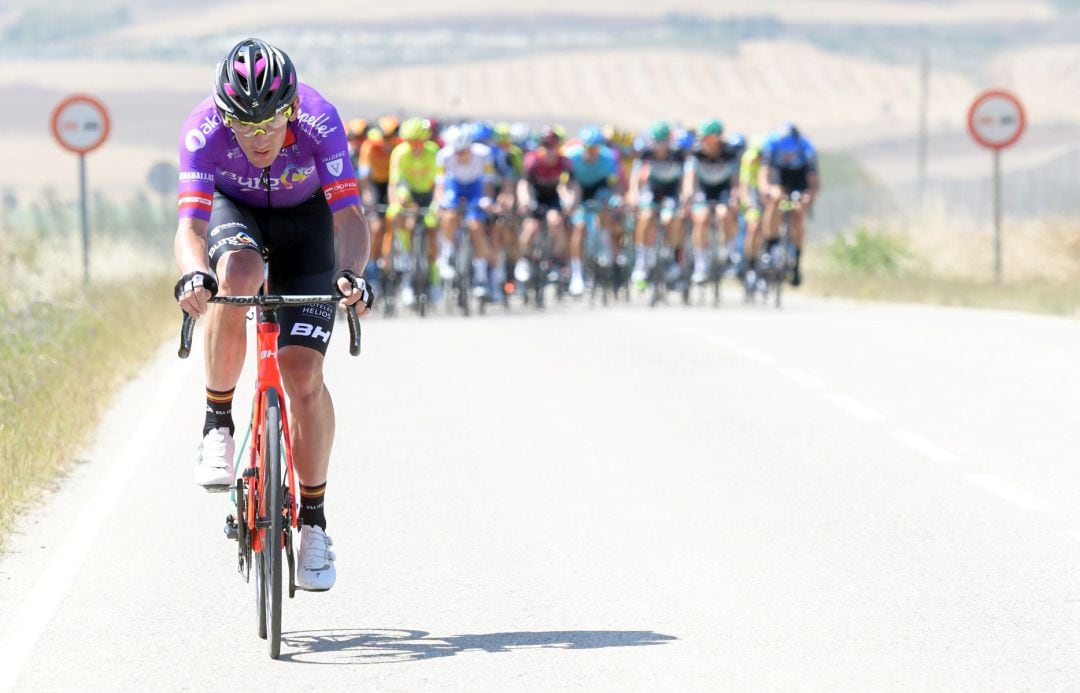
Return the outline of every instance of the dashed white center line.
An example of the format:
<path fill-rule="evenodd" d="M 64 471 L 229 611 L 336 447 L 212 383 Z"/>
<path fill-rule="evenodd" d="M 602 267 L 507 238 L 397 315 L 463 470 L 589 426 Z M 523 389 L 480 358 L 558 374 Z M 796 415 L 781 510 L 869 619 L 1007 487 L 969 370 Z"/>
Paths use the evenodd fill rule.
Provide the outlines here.
<path fill-rule="evenodd" d="M 737 349 L 738 352 L 745 357 L 754 362 L 765 365 L 773 363 L 775 359 L 772 355 L 749 347 L 742 347 Z"/>
<path fill-rule="evenodd" d="M 884 420 L 884 416 L 870 407 L 849 396 L 838 393 L 830 393 L 822 396 L 827 400 L 856 418 L 869 422 L 875 422 Z"/>
<path fill-rule="evenodd" d="M 932 461 L 941 462 L 956 462 L 959 458 L 953 453 L 915 432 L 902 430 L 891 431 L 892 436 L 897 440 L 920 453 Z"/>
<path fill-rule="evenodd" d="M 795 367 L 786 367 L 781 369 L 781 373 L 790 379 L 803 386 L 812 389 L 819 389 L 825 387 L 825 382 L 813 375 Z"/>
<path fill-rule="evenodd" d="M 968 475 L 969 481 L 1028 511 L 1048 513 L 1057 512 L 1056 507 L 1025 491 L 1016 488 L 999 478 L 990 474 L 974 473 Z"/>
<path fill-rule="evenodd" d="M 718 346 L 729 348 L 736 347 L 737 343 L 732 339 L 727 337 L 721 336 L 710 336 L 710 341 Z"/>

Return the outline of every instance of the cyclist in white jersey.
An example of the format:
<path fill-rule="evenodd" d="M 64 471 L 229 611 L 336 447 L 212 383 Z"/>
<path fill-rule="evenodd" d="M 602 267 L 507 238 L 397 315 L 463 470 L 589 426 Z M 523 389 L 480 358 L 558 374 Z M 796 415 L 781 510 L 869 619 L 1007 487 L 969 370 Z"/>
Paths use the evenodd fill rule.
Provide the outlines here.
<path fill-rule="evenodd" d="M 485 298 L 489 295 L 488 276 L 491 249 L 485 234 L 489 209 L 493 201 L 494 164 L 490 147 L 475 142 L 470 128 L 464 126 L 455 135 L 451 142 L 438 153 L 435 198 L 439 201 L 442 236 L 439 263 L 440 274 L 445 280 L 455 277 L 452 259 L 454 237 L 459 224 L 459 202 L 464 202 L 466 222 L 474 247 L 473 272 L 475 285 L 473 291 L 477 297 Z"/>

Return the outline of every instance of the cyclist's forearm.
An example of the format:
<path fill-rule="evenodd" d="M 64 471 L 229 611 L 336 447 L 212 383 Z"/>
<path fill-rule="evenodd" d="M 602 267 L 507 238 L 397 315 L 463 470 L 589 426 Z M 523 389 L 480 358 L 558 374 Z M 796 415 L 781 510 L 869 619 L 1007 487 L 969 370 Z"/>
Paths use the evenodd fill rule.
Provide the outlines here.
<path fill-rule="evenodd" d="M 334 225 L 335 243 L 337 250 L 339 269 L 348 269 L 359 275 L 365 268 L 369 259 L 371 242 L 368 224 L 358 205 L 352 205 L 334 213 Z"/>
<path fill-rule="evenodd" d="M 174 239 L 174 256 L 181 274 L 197 271 L 209 272 L 207 253 L 207 234 L 208 222 L 193 218 L 181 218 Z"/>

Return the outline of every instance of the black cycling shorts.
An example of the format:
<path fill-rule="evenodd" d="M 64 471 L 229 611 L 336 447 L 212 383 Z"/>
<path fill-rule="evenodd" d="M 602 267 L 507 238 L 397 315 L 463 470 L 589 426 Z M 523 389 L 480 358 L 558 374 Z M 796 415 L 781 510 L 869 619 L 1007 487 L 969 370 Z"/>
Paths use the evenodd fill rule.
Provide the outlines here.
<path fill-rule="evenodd" d="M 389 204 L 389 195 L 388 191 L 389 187 L 389 182 L 379 182 L 371 181 L 371 186 L 373 205 L 378 206 L 384 206 Z"/>
<path fill-rule="evenodd" d="M 553 210 L 562 213 L 562 203 L 557 189 L 534 187 L 536 194 L 536 204 L 534 209 L 529 213 L 529 217 L 538 221 L 546 218 L 548 211 Z"/>
<path fill-rule="evenodd" d="M 211 216 L 208 228 L 208 251 L 210 267 L 220 276 L 217 263 L 224 254 L 231 251 L 246 250 L 258 252 L 268 265 L 270 294 L 333 294 L 332 282 L 336 267 L 333 227 L 333 215 L 321 191 L 297 206 L 288 208 L 260 208 L 244 204 L 215 191 Z M 325 354 L 333 331 L 336 303 L 323 303 L 318 305 L 285 307 L 277 311 L 281 332 L 278 342 L 279 346 L 298 345 L 309 347 Z"/>
<path fill-rule="evenodd" d="M 797 169 L 786 169 L 778 167 L 770 167 L 770 182 L 771 184 L 780 186 L 789 193 L 796 192 L 804 192 L 809 188 L 808 179 L 809 170 L 805 168 Z"/>

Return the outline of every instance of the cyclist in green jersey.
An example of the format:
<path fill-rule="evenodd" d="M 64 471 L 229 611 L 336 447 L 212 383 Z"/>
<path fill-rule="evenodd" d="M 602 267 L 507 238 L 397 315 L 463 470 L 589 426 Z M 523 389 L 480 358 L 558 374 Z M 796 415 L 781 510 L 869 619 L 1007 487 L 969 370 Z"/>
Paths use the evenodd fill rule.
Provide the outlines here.
<path fill-rule="evenodd" d="M 401 133 L 404 141 L 393 149 L 390 157 L 388 187 L 389 204 L 386 215 L 394 234 L 404 233 L 411 242 L 413 226 L 416 222 L 416 216 L 400 214 L 403 209 L 416 209 L 425 210 L 422 218 L 425 228 L 425 238 L 428 260 L 433 264 L 437 255 L 437 234 L 431 231 L 437 224 L 437 216 L 432 204 L 433 200 L 439 146 L 431 140 L 431 128 L 428 121 L 413 117 L 402 124 Z M 404 305 L 411 305 L 414 299 L 410 275 L 403 278 L 402 301 Z"/>

